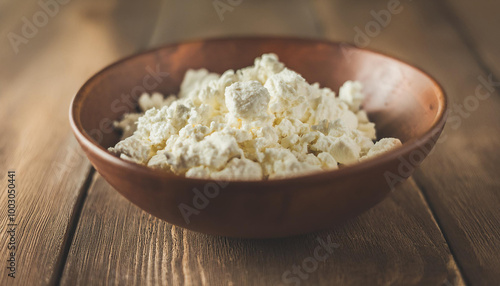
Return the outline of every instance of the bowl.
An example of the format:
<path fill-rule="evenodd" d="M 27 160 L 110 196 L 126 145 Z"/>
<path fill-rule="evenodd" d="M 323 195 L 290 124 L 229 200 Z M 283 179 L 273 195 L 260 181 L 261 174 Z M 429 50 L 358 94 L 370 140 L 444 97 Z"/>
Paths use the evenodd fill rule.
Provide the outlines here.
<path fill-rule="evenodd" d="M 108 183 L 134 204 L 153 215 L 172 224 L 199 232 L 233 237 L 260 238 L 291 236 L 332 227 L 376 205 L 410 175 L 432 149 L 444 126 L 446 117 L 446 99 L 442 89 L 432 78 L 417 68 L 382 54 L 344 44 L 318 40 L 283 38 L 229 38 L 196 41 L 169 45 L 126 58 L 103 69 L 86 82 L 73 99 L 70 109 L 70 121 L 74 134 L 94 167 Z M 377 124 L 377 137 L 397 137 L 403 142 L 403 146 L 377 157 L 343 168 L 290 178 L 265 181 L 235 181 L 225 182 L 181 177 L 123 160 L 108 152 L 107 148 L 118 142 L 120 134 L 112 128 L 112 122 L 121 118 L 124 113 L 137 110 L 137 97 L 144 91 L 157 91 L 166 95 L 177 93 L 186 70 L 194 68 L 204 68 L 217 73 L 252 65 L 254 58 L 269 52 L 276 53 L 286 66 L 298 72 L 309 82 L 316 82 L 335 91 L 347 80 L 357 80 L 363 82 L 366 95 L 363 105 L 371 120 Z"/>

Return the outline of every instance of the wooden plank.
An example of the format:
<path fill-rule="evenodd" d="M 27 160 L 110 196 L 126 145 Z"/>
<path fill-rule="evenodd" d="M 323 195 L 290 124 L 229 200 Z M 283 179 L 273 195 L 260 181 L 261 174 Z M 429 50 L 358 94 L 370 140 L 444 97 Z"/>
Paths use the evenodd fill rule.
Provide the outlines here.
<path fill-rule="evenodd" d="M 500 280 L 500 183 L 498 172 L 500 165 L 500 157 L 497 151 L 500 146 L 500 119 L 497 114 L 500 109 L 500 99 L 496 90 L 481 89 L 481 93 L 492 92 L 487 99 L 478 99 L 482 96 L 476 94 L 476 89 L 482 86 L 481 78 L 486 79 L 490 74 L 482 66 L 447 17 L 448 13 L 436 2 L 414 2 L 401 2 L 401 13 L 391 15 L 392 19 L 377 35 L 369 38 L 369 47 L 403 58 L 430 72 L 444 87 L 450 99 L 450 115 L 448 124 L 439 143 L 434 151 L 422 165 L 415 176 L 418 185 L 422 187 L 454 253 L 468 280 L 475 285 L 492 285 Z M 317 9 L 328 37 L 355 43 L 356 32 L 353 27 L 364 29 L 369 22 L 375 20 L 370 11 L 378 12 L 387 8 L 387 1 L 381 1 L 359 4 L 355 9 L 347 9 L 347 2 L 341 1 L 334 2 L 326 1 L 317 2 Z M 462 113 L 459 108 L 466 108 Z"/>
<path fill-rule="evenodd" d="M 500 49 L 500 37 L 498 34 L 498 27 L 500 27 L 500 17 L 498 17 L 498 11 L 500 11 L 500 3 L 497 1 L 476 1 L 476 2 L 461 0 L 456 1 L 441 1 L 448 11 L 448 19 L 457 29 L 469 48 L 477 57 L 485 69 L 491 70 L 498 80 L 500 77 L 500 56 L 498 52 Z"/>
<path fill-rule="evenodd" d="M 299 281 L 306 285 L 370 285 L 374 283 L 382 285 L 442 285 L 448 281 L 454 285 L 463 284 L 453 259 L 439 230 L 421 195 L 411 180 L 380 205 L 361 216 L 335 229 L 286 239 L 256 240 L 235 239 L 201 234 L 175 227 L 148 214 L 133 205 L 112 188 L 97 174 L 89 192 L 69 255 L 61 285 L 100 285 L 104 284 L 125 285 L 271 285 L 294 284 Z M 314 251 L 319 244 L 318 239 L 338 244 L 326 260 L 317 264 L 317 270 L 305 273 L 303 281 L 297 274 L 286 274 L 287 270 L 292 271 L 293 265 L 301 265 L 305 262 L 309 267 L 308 257 L 314 257 Z"/>
<path fill-rule="evenodd" d="M 2 38 L 0 52 L 0 106 L 1 132 L 0 141 L 1 183 L 0 204 L 7 213 L 7 170 L 15 170 L 17 191 L 16 204 L 16 239 L 17 245 L 16 258 L 16 279 L 7 277 L 7 215 L 0 216 L 1 250 L 0 285 L 40 285 L 55 284 L 59 279 L 65 257 L 65 247 L 70 243 L 69 234 L 81 206 L 85 188 L 84 183 L 90 171 L 90 165 L 70 131 L 68 119 L 68 107 L 73 95 L 88 77 L 109 62 L 136 49 L 134 45 L 118 45 L 116 41 L 117 36 L 112 9 L 118 2 L 85 1 L 73 2 L 60 7 L 56 14 L 24 43 L 20 44 L 17 55 L 7 39 L 7 33 L 13 32 L 22 36 L 22 16 L 31 19 L 44 11 L 35 0 L 32 4 L 20 3 L 10 10 L 10 4 L 3 4 L 13 13 L 1 18 Z"/>
<path fill-rule="evenodd" d="M 147 214 L 126 201 L 97 174 L 89 191 L 68 257 L 61 284 L 66 285 L 108 284 L 159 285 L 265 285 L 294 284 L 294 278 L 305 284 L 348 285 L 385 284 L 408 285 L 439 285 L 447 283 L 462 285 L 463 281 L 436 223 L 417 187 L 410 181 L 383 203 L 362 216 L 336 229 L 292 238 L 271 240 L 252 240 L 234 239 L 204 235 L 174 227 Z M 202 35 L 219 36 L 225 33 L 241 35 L 262 28 L 259 19 L 272 22 L 264 26 L 267 33 L 277 33 L 302 36 L 316 36 L 320 34 L 313 10 L 301 1 L 290 3 L 250 2 L 246 1 L 227 14 L 222 23 L 214 10 L 213 16 L 209 12 L 214 7 L 198 2 L 169 2 L 164 6 L 161 19 L 152 40 L 153 44 L 191 39 Z M 304 280 L 294 275 L 288 277 L 285 272 L 292 269 L 293 264 L 301 265 L 306 258 L 313 255 L 319 238 L 325 240 L 329 238 L 340 245 L 325 262 L 319 263 L 317 270 Z M 297 17 L 297 9 L 311 13 L 309 17 Z M 179 11 L 190 11 L 190 15 L 180 15 Z M 198 31 L 201 22 L 206 29 Z M 283 10 L 291 13 L 278 13 Z"/>

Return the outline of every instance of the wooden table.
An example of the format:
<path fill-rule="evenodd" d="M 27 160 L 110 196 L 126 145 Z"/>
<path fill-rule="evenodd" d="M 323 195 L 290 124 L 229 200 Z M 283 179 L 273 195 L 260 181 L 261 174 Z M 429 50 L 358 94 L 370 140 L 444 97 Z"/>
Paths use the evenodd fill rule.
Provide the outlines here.
<path fill-rule="evenodd" d="M 1 187 L 0 246 L 1 250 L 0 285 L 99 285 L 103 284 L 138 285 L 406 285 L 500 285 L 500 34 L 500 4 L 496 1 L 416 1 L 406 0 L 346 1 L 290 1 L 229 1 L 224 12 L 218 13 L 212 1 L 122 1 L 74 0 L 62 5 L 52 0 L 45 10 L 35 1 L 0 1 L 0 107 L 1 129 L 0 145 Z M 426 70 L 442 83 L 450 99 L 450 120 L 435 150 L 408 181 L 383 202 L 366 213 L 335 229 L 291 238 L 270 240 L 248 240 L 209 236 L 185 230 L 156 219 L 128 202 L 115 191 L 94 171 L 71 134 L 68 121 L 68 107 L 72 97 L 85 80 L 101 68 L 122 57 L 153 46 L 195 38 L 250 34 L 280 35 L 321 38 L 354 43 L 398 57 Z M 8 170 L 15 170 L 16 200 L 16 279 L 9 278 L 8 259 Z M 287 275 L 298 265 L 308 264 L 319 239 L 330 240 L 338 244 L 333 254 L 306 272 Z M 362 40 L 358 34 L 360 30 L 369 35 Z M 30 31 L 26 20 L 34 25 Z"/>

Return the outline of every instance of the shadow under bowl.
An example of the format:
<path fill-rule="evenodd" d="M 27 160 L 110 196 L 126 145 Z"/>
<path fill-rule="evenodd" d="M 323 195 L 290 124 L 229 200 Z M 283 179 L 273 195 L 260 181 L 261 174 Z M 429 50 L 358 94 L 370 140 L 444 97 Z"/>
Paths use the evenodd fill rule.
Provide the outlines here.
<path fill-rule="evenodd" d="M 446 119 L 446 99 L 442 89 L 432 78 L 420 70 L 400 61 L 381 54 L 347 45 L 327 41 L 285 38 L 230 38 L 196 41 L 166 46 L 124 59 L 102 70 L 85 83 L 75 96 L 70 109 L 70 121 L 74 134 L 96 170 L 122 195 L 144 210 L 170 223 L 199 232 L 235 237 L 256 238 L 283 237 L 329 228 L 370 208 L 382 200 L 400 183 L 410 176 L 414 169 L 432 149 L 442 130 Z M 309 82 L 319 82 L 322 87 L 328 87 L 335 91 L 347 80 L 357 80 L 363 83 L 366 96 L 362 106 L 376 124 L 378 137 L 397 137 L 403 142 L 403 146 L 372 159 L 340 169 L 286 179 L 248 182 L 242 181 L 221 182 L 180 177 L 125 161 L 105 150 L 118 142 L 120 134 L 112 129 L 112 122 L 121 118 L 124 113 L 136 111 L 138 96 L 144 92 L 160 92 L 166 95 L 177 93 L 185 72 L 189 69 L 205 68 L 218 73 L 251 65 L 256 57 L 269 52 L 276 53 L 286 66 L 298 72 Z"/>

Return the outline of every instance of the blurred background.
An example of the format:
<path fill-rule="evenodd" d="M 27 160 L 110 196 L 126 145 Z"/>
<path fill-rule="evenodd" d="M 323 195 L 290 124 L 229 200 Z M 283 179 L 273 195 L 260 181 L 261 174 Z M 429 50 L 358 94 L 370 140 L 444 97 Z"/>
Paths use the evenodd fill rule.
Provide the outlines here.
<path fill-rule="evenodd" d="M 105 260 L 108 254 L 94 242 L 78 241 L 79 233 L 99 233 L 100 227 L 108 229 L 122 221 L 107 217 L 109 225 L 92 216 L 93 209 L 115 208 L 106 204 L 112 198 L 126 207 L 123 211 L 143 216 L 115 193 L 102 179 L 90 171 L 90 165 L 71 134 L 68 119 L 69 102 L 85 80 L 107 65 L 128 55 L 165 44 L 204 38 L 253 35 L 261 35 L 327 39 L 373 49 L 406 61 L 428 72 L 441 83 L 449 97 L 449 121 L 442 136 L 443 140 L 423 164 L 407 187 L 410 198 L 396 194 L 374 210 L 377 220 L 362 218 L 351 227 L 338 231 L 338 237 L 358 237 L 360 247 L 349 265 L 338 261 L 326 267 L 310 283 L 327 283 L 329 274 L 341 273 L 339 281 L 351 281 L 353 285 L 363 285 L 366 270 L 382 284 L 461 285 L 464 281 L 474 285 L 496 285 L 500 279 L 500 201 L 498 171 L 500 167 L 500 104 L 498 91 L 500 75 L 500 1 L 436 1 L 386 0 L 354 1 L 342 0 L 280 1 L 246 0 L 185 1 L 53 0 L 27 1 L 0 0 L 0 162 L 2 170 L 12 168 L 22 175 L 19 214 L 22 220 L 20 260 L 23 264 L 23 281 L 39 281 L 43 284 L 61 283 L 72 285 L 71 275 L 77 273 L 88 285 L 93 277 L 118 279 L 148 272 L 149 281 L 156 281 L 162 271 L 134 270 L 147 265 L 147 259 L 131 268 L 124 268 Z M 259 277 L 238 276 L 238 269 L 232 269 L 234 261 L 219 253 L 225 269 L 206 274 L 210 282 L 219 275 L 237 283 L 255 278 L 255 285 L 282 281 L 262 261 L 278 263 L 281 258 L 271 261 L 248 258 L 243 267 L 257 272 Z M 395 240 L 381 254 L 372 249 L 383 249 L 375 233 L 391 233 L 414 223 L 413 217 L 428 211 L 432 216 L 416 220 L 415 232 L 422 229 L 420 222 L 428 220 L 432 230 L 423 231 L 424 239 L 412 242 L 413 231 L 401 235 L 403 242 Z M 83 208 L 81 222 L 85 218 L 93 224 L 77 227 L 74 244 L 69 247 L 84 201 L 93 203 Z M 449 250 L 439 250 L 426 235 L 440 237 L 443 232 L 442 245 L 449 244 Z M 199 245 L 212 238 L 200 239 L 191 234 L 179 235 L 194 245 Z M 396 253 L 384 265 L 369 259 L 386 253 Z M 151 254 L 148 242 L 138 241 L 131 248 Z M 387 229 L 380 223 L 395 217 L 403 218 L 395 227 Z M 197 261 L 191 269 L 194 284 L 201 280 Z M 252 250 L 242 253 L 273 249 L 258 242 Z M 308 244 L 297 240 L 284 245 L 309 245 L 314 249 L 314 239 Z M 366 268 L 350 271 L 354 264 L 370 263 Z M 124 236 L 117 231 L 107 241 L 118 241 Z M 73 255 L 84 252 L 92 263 Z M 291 261 L 299 261 L 309 253 L 296 255 Z M 116 245 L 106 245 L 117 253 Z M 337 266 L 343 271 L 329 271 Z M 94 184 L 86 195 L 91 180 Z M 143 223 L 155 220 L 147 217 Z M 2 195 L 2 206 L 6 198 Z"/>

